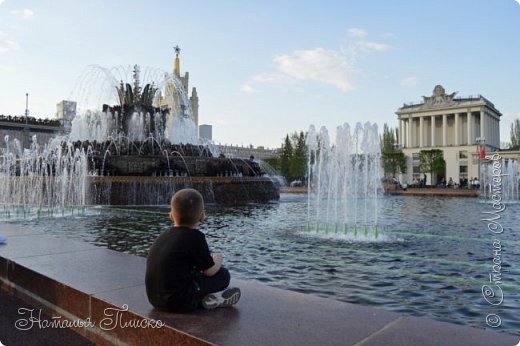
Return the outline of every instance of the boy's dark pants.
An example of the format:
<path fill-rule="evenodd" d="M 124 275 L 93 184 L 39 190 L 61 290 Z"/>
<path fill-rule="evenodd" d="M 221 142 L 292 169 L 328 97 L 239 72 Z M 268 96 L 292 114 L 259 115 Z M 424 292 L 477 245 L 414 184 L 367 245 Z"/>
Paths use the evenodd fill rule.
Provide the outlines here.
<path fill-rule="evenodd" d="M 216 292 L 223 290 L 229 286 L 230 280 L 230 275 L 229 271 L 225 268 L 221 267 L 219 271 L 214 275 L 210 277 L 206 276 L 202 274 L 197 274 L 195 281 L 196 281 L 196 289 L 197 287 L 196 300 L 197 300 L 196 305 L 198 306 L 204 297 L 208 294 Z"/>
<path fill-rule="evenodd" d="M 208 294 L 224 290 L 229 286 L 230 280 L 230 275 L 228 270 L 222 267 L 214 276 L 210 277 L 205 276 L 201 273 L 196 274 L 192 287 L 191 299 L 176 302 L 176 304 L 168 307 L 164 310 L 169 311 L 183 313 L 192 311 L 202 307 L 202 299 Z"/>

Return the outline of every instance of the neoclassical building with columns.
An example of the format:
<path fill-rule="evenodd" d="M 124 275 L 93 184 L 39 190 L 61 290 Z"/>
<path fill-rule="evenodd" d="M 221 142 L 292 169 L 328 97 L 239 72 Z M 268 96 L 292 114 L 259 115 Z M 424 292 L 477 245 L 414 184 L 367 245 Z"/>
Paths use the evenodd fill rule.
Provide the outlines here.
<path fill-rule="evenodd" d="M 443 151 L 446 168 L 444 174 L 436 174 L 431 178 L 427 172 L 427 184 L 437 184 L 444 178 L 448 181 L 450 177 L 457 183 L 462 180 L 479 176 L 479 157 L 477 153 L 477 147 L 479 143 L 484 144 L 486 152 L 500 150 L 500 136 L 499 125 L 501 114 L 489 100 L 482 96 L 455 97 L 456 93 L 446 94 L 445 89 L 440 85 L 436 85 L 431 96 L 423 96 L 423 103 L 405 104 L 397 110 L 399 124 L 398 131 L 398 144 L 407 158 L 407 173 L 402 177 L 403 181 L 411 182 L 415 178 L 420 178 L 424 174 L 419 171 L 419 164 L 418 153 L 423 150 L 439 149 Z"/>

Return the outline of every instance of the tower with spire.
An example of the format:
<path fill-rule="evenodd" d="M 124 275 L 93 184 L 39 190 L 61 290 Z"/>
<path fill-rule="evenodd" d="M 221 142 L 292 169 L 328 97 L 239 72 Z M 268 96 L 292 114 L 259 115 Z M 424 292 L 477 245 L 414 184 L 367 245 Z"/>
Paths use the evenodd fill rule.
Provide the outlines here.
<path fill-rule="evenodd" d="M 180 69 L 180 59 L 179 57 L 181 49 L 177 44 L 174 48 L 175 53 L 173 67 L 173 75 L 179 79 L 186 94 L 188 94 L 189 86 L 189 72 L 185 72 L 184 76 L 181 76 Z M 168 107 L 169 109 L 173 109 L 175 90 L 176 86 L 172 83 L 167 86 L 166 91 L 166 95 L 160 96 L 158 102 L 161 107 Z M 193 86 L 191 93 L 190 100 L 193 119 L 198 129 L 198 118 L 199 100 L 196 88 Z"/>

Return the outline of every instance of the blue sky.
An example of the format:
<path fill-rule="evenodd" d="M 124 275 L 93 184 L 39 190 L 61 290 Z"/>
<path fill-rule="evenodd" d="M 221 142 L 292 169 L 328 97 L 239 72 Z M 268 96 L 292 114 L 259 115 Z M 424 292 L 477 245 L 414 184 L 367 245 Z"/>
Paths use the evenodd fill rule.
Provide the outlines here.
<path fill-rule="evenodd" d="M 436 83 L 443 85 L 448 93 L 457 91 L 460 96 L 483 94 L 502 112 L 501 141 L 508 141 L 511 121 L 520 117 L 520 5 L 516 0 L 398 1 L 374 0 L 270 1 L 196 1 L 130 1 L 0 0 L 0 114 L 23 114 L 25 107 L 25 92 L 29 92 L 31 116 L 52 117 L 59 100 L 71 98 L 80 83 L 79 78 L 88 65 L 94 64 L 109 68 L 137 64 L 171 71 L 175 44 L 181 47 L 181 70 L 190 72 L 190 86 L 196 86 L 200 97 L 199 123 L 212 124 L 215 142 L 272 147 L 279 146 L 286 133 L 308 129 L 309 125 L 326 126 L 331 133 L 340 124 L 370 121 L 397 127 L 395 111 L 405 102 L 420 101 L 423 95 L 430 96 Z"/>

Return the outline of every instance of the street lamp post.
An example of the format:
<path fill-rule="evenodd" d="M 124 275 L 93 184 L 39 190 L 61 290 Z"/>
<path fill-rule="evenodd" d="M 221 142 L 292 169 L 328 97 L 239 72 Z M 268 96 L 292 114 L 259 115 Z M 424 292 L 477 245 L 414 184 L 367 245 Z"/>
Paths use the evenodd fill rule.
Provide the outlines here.
<path fill-rule="evenodd" d="M 30 133 L 28 123 L 29 110 L 28 105 L 28 101 L 29 95 L 30 94 L 26 93 L 26 99 L 25 118 L 25 124 L 23 127 L 23 137 L 22 144 L 23 148 L 28 148 L 29 146 L 29 141 Z"/>
<path fill-rule="evenodd" d="M 28 121 L 29 110 L 28 107 L 28 99 L 29 95 L 30 94 L 26 93 L 26 100 L 25 117 L 25 122 L 27 125 Z"/>

